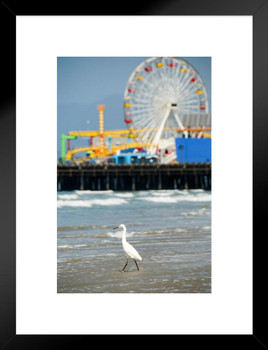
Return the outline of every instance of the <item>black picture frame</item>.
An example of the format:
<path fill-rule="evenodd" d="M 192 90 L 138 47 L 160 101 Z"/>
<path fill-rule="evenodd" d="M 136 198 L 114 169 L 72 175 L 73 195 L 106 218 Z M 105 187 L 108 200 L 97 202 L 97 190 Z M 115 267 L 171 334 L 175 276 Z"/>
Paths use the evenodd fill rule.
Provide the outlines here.
<path fill-rule="evenodd" d="M 48 1 L 44 2 L 3 0 L 0 4 L 1 46 L 1 68 L 2 80 L 0 130 L 1 169 L 0 194 L 1 209 L 0 280 L 1 305 L 0 314 L 1 326 L 0 341 L 1 349 L 46 349 L 50 346 L 65 346 L 75 348 L 85 345 L 90 346 L 88 335 L 16 335 L 16 328 L 16 16 L 33 15 L 134 15 L 208 15 L 221 16 L 228 15 L 253 16 L 253 170 L 253 225 L 252 229 L 253 249 L 253 331 L 252 335 L 177 335 L 180 344 L 185 344 L 187 348 L 204 347 L 227 346 L 232 349 L 237 347 L 241 348 L 245 346 L 251 349 L 267 349 L 267 341 L 264 317 L 266 304 L 265 291 L 265 238 L 266 226 L 264 221 L 265 215 L 265 196 L 267 192 L 267 171 L 266 140 L 268 101 L 266 88 L 268 53 L 267 43 L 268 27 L 268 0 L 231 0 L 219 1 L 207 0 L 199 1 L 195 0 L 181 1 L 137 1 L 127 8 L 122 2 L 94 2 L 94 6 L 81 1 L 77 1 L 73 3 L 60 1 Z M 115 336 L 94 336 L 98 338 L 98 346 L 105 345 L 106 338 Z M 169 336 L 169 341 L 175 341 L 174 336 Z"/>

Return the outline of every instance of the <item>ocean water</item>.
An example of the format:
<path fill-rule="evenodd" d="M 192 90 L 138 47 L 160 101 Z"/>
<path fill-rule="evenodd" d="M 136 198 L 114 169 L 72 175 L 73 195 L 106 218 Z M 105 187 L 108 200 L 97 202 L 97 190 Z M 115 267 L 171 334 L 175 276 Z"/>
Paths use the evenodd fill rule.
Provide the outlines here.
<path fill-rule="evenodd" d="M 211 293 L 211 192 L 202 190 L 152 190 L 150 191 L 122 192 L 106 191 L 84 191 L 58 192 L 57 197 L 57 285 L 58 293 Z M 120 229 L 112 230 L 120 224 L 125 224 L 127 228 L 127 239 L 136 249 L 142 257 L 143 261 L 137 261 L 141 271 L 137 271 L 134 261 L 130 259 L 125 272 L 121 272 L 126 262 L 121 240 L 122 234 Z"/>

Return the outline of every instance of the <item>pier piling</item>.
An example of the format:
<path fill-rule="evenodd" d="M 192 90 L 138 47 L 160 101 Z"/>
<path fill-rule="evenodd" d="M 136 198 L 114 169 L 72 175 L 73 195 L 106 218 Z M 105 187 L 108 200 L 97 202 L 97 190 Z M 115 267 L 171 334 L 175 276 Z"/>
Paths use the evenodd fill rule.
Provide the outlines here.
<path fill-rule="evenodd" d="M 211 190 L 211 163 L 192 163 L 190 164 L 176 164 L 172 165 L 154 164 L 132 165 L 127 164 L 119 165 L 112 164 L 104 165 L 89 164 L 79 165 L 72 165 L 58 164 L 57 171 L 57 191 L 82 190 L 103 190 L 126 191 L 151 190 L 172 189 L 199 189 Z"/>

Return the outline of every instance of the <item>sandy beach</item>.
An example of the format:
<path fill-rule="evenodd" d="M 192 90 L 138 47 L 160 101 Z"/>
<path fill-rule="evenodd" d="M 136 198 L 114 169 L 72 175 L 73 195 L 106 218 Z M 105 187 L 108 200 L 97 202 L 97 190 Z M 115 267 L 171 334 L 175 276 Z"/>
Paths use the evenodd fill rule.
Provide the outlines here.
<path fill-rule="evenodd" d="M 210 193 L 201 190 L 185 191 L 169 191 L 148 191 L 115 193 L 111 191 L 102 193 L 97 193 L 77 191 L 73 193 L 58 193 L 58 264 L 57 285 L 58 293 L 211 293 L 211 212 Z M 142 257 L 143 261 L 138 261 L 140 271 L 138 272 L 134 260 L 130 260 L 124 272 L 120 272 L 127 261 L 122 248 L 121 230 L 113 230 L 114 226 L 124 222 L 127 227 L 127 240 L 135 247 Z"/>

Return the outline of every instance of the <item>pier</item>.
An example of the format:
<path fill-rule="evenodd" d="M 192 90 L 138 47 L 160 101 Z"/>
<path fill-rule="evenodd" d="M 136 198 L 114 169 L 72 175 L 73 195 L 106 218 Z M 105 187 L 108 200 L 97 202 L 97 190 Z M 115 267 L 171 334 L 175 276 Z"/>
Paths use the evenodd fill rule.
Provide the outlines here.
<path fill-rule="evenodd" d="M 211 190 L 211 163 L 186 163 L 184 164 L 145 164 L 141 165 L 123 164 L 118 165 L 112 164 L 94 164 L 72 165 L 58 164 L 57 169 L 57 191 L 86 190 L 98 191 L 103 190 L 126 191 L 149 190 L 174 189 L 198 189 Z"/>

